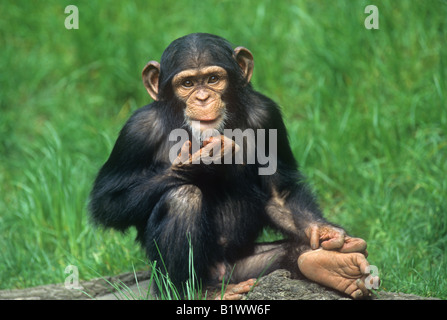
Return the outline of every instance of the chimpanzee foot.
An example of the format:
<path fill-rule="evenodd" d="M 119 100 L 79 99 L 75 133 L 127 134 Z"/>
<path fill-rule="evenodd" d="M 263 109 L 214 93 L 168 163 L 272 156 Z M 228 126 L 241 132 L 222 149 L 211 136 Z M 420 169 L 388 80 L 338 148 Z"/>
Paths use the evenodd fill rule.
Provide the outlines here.
<path fill-rule="evenodd" d="M 218 300 L 241 300 L 244 296 L 244 294 L 248 293 L 256 284 L 256 279 L 249 279 L 249 280 L 236 284 L 229 284 L 226 289 L 226 290 L 222 297 L 220 294 L 214 299 Z"/>
<path fill-rule="evenodd" d="M 369 264 L 364 255 L 360 253 L 343 253 L 321 249 L 304 252 L 298 259 L 298 265 L 301 272 L 309 279 L 325 286 L 335 289 L 348 295 L 355 299 L 360 299 L 369 296 L 369 292 L 365 285 L 364 280 L 370 274 L 366 272 Z"/>

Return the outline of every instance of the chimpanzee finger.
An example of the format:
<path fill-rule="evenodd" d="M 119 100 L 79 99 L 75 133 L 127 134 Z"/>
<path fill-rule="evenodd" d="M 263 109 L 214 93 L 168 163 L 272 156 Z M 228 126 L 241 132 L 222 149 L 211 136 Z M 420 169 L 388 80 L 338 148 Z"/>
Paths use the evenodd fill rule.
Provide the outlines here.
<path fill-rule="evenodd" d="M 183 145 L 181 149 L 181 154 L 189 155 L 190 153 L 191 143 L 190 141 L 186 141 Z"/>
<path fill-rule="evenodd" d="M 366 252 L 367 245 L 366 241 L 360 238 L 353 238 L 349 236 L 345 236 L 345 241 L 342 248 L 341 247 L 340 252 L 347 253 L 357 252 L 362 253 L 366 256 L 367 256 L 367 250 Z"/>
<path fill-rule="evenodd" d="M 179 165 L 184 164 L 188 162 L 190 157 L 190 151 L 191 143 L 190 141 L 186 141 L 182 146 L 179 154 L 175 160 L 173 161 L 173 165 Z"/>
<path fill-rule="evenodd" d="M 330 239 L 322 242 L 321 245 L 324 249 L 328 250 L 332 250 L 342 248 L 344 244 L 345 239 L 344 234 L 341 233 Z"/>
<path fill-rule="evenodd" d="M 332 226 L 324 226 L 320 227 L 320 240 L 326 240 L 322 242 L 321 245 L 324 249 L 329 250 L 333 250 L 342 248 L 345 242 L 345 238 L 346 234 L 344 230 L 343 229 Z"/>
<path fill-rule="evenodd" d="M 213 138 L 215 139 L 210 139 L 210 142 L 205 146 L 201 149 L 200 148 L 201 153 L 200 155 L 203 162 L 208 163 L 212 161 L 214 161 L 218 158 L 220 158 L 220 154 L 221 144 L 220 139 L 216 138 L 218 139 Z"/>
<path fill-rule="evenodd" d="M 310 242 L 311 248 L 315 250 L 316 249 L 319 247 L 319 238 L 320 240 L 319 230 L 318 226 L 314 225 L 310 227 Z"/>
<path fill-rule="evenodd" d="M 205 147 L 206 146 L 214 140 L 216 140 L 214 139 L 218 137 L 210 136 L 212 137 L 210 137 L 202 142 L 202 147 Z"/>
<path fill-rule="evenodd" d="M 222 149 L 221 152 L 222 156 L 226 154 L 232 154 L 236 147 L 236 145 L 233 140 L 226 138 L 225 137 L 222 141 L 222 146 L 221 144 Z"/>

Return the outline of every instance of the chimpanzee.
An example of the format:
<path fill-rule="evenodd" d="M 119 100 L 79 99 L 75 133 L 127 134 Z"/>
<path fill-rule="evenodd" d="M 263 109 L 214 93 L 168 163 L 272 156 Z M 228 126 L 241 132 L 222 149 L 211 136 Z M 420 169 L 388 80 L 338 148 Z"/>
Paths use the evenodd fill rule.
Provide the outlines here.
<path fill-rule="evenodd" d="M 286 130 L 278 105 L 269 98 L 254 90 L 250 82 L 254 65 L 252 53 L 244 47 L 233 48 L 227 40 L 211 34 L 194 33 L 173 41 L 162 54 L 161 63 L 150 61 L 142 71 L 143 83 L 154 102 L 136 111 L 122 129 L 109 158 L 100 170 L 91 193 L 89 208 L 93 219 L 96 223 L 123 231 L 134 225 L 138 232 L 137 238 L 151 260 L 163 261 L 170 278 L 178 288 L 189 278 L 188 245 L 192 246 L 194 270 L 204 284 L 212 285 L 231 276 L 232 287 L 223 296 L 227 299 L 238 299 L 254 285 L 253 278 L 280 268 L 287 268 L 296 277 L 304 277 L 357 298 L 366 297 L 369 293 L 364 282 L 367 274 L 366 241 L 348 236 L 342 228 L 325 220 L 310 190 L 299 171 L 290 147 Z M 268 243 L 255 243 L 264 227 L 270 227 L 284 234 L 284 240 Z M 274 164 L 269 170 L 261 171 L 268 165 L 264 158 L 267 153 Z M 237 163 L 235 155 L 242 154 Z"/>

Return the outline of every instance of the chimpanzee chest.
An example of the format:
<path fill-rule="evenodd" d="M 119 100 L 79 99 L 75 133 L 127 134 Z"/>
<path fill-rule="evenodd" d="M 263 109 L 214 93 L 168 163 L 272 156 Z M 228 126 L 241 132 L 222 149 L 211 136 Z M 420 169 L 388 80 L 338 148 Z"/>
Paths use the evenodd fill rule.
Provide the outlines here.
<path fill-rule="evenodd" d="M 217 244 L 222 247 L 226 256 L 233 256 L 243 252 L 251 248 L 266 222 L 265 215 L 265 199 L 260 198 L 259 193 L 251 189 L 240 190 L 242 188 L 235 188 L 220 195 L 220 200 L 214 203 L 214 208 L 211 214 L 214 232 L 216 237 Z"/>

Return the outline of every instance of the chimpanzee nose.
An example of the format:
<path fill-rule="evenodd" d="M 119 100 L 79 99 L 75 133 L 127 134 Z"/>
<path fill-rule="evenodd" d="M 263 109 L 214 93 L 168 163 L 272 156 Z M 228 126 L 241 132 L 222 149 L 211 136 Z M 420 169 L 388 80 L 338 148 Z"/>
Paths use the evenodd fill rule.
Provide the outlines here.
<path fill-rule="evenodd" d="M 196 95 L 196 99 L 204 102 L 205 101 L 210 97 L 210 95 L 208 91 L 206 90 L 199 90 Z"/>

